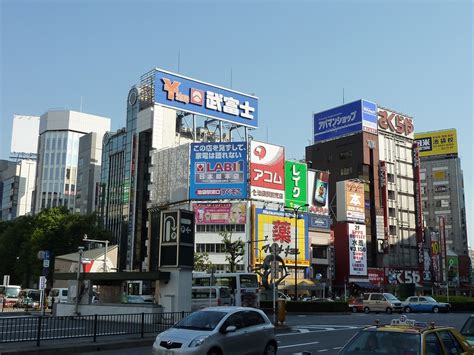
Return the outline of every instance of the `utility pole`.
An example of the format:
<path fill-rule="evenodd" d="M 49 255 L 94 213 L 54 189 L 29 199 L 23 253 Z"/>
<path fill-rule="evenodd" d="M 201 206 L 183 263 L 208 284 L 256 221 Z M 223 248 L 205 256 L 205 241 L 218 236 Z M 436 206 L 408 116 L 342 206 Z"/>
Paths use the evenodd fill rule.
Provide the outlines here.
<path fill-rule="evenodd" d="M 79 307 L 79 303 L 80 283 L 80 276 L 82 264 L 82 257 L 84 249 L 84 247 L 80 246 L 78 248 L 78 263 L 77 274 L 76 293 L 75 312 L 76 315 L 81 315 L 78 311 Z"/>

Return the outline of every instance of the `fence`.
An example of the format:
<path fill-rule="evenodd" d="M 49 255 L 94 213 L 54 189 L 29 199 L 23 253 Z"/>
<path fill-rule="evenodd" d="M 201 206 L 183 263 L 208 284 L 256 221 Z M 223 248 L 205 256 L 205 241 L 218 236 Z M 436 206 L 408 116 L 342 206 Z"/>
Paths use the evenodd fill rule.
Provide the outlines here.
<path fill-rule="evenodd" d="M 91 337 L 95 343 L 99 336 L 138 334 L 143 338 L 146 333 L 150 333 L 157 334 L 169 328 L 177 322 L 189 314 L 189 312 L 166 312 L 160 313 L 144 314 L 146 313 L 132 314 L 97 315 L 81 316 L 63 316 L 59 317 L 43 316 L 13 317 L 4 318 L 0 317 L 0 343 L 5 343 L 33 341 L 39 346 L 41 341 L 59 339 Z"/>

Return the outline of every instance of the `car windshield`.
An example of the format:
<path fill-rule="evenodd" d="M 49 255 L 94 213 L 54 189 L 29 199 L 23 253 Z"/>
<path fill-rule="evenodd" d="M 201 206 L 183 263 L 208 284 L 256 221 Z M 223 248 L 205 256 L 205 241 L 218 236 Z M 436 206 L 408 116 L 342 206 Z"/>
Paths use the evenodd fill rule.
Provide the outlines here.
<path fill-rule="evenodd" d="M 461 330 L 461 334 L 467 336 L 474 336 L 474 317 L 470 317 L 466 322 L 462 328 Z"/>
<path fill-rule="evenodd" d="M 174 328 L 186 329 L 197 330 L 208 330 L 210 331 L 216 328 L 219 323 L 226 314 L 225 312 L 215 311 L 199 311 L 194 313 L 193 313 L 176 324 Z"/>
<path fill-rule="evenodd" d="M 434 298 L 426 296 L 424 297 L 428 303 L 429 302 L 437 303 L 437 302 Z"/>
<path fill-rule="evenodd" d="M 356 354 L 361 355 L 378 353 L 391 354 L 404 353 L 402 354 L 420 355 L 420 334 L 413 334 L 394 332 L 390 332 L 370 330 L 362 330 L 343 348 L 339 354 Z"/>
<path fill-rule="evenodd" d="M 8 298 L 16 298 L 18 297 L 20 292 L 20 288 L 12 287 L 6 287 L 5 290 L 5 297 Z"/>
<path fill-rule="evenodd" d="M 241 288 L 258 288 L 258 284 L 257 275 L 240 275 L 240 284 Z"/>
<path fill-rule="evenodd" d="M 387 300 L 398 301 L 398 299 L 394 296 L 391 294 L 385 294 L 385 296 Z"/>

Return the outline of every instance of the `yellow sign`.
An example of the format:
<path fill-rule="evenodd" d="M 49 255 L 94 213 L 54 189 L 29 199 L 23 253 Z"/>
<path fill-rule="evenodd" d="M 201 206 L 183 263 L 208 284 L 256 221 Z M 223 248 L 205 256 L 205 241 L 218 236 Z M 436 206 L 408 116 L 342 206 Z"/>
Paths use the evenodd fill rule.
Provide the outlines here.
<path fill-rule="evenodd" d="M 434 180 L 440 181 L 443 180 L 443 181 L 446 180 L 446 175 L 445 171 L 435 171 L 434 170 L 433 175 Z"/>
<path fill-rule="evenodd" d="M 448 130 L 438 131 L 434 132 L 430 132 L 415 134 L 415 139 L 419 145 L 419 153 L 420 157 L 424 157 L 440 155 L 453 154 L 458 154 L 457 141 L 457 134 L 455 129 L 450 129 Z"/>
<path fill-rule="evenodd" d="M 286 264 L 294 267 L 295 263 L 295 216 L 293 213 L 274 211 L 263 209 L 255 209 L 255 225 L 254 241 L 252 244 L 256 264 L 262 264 L 266 256 L 271 256 L 272 252 L 272 245 L 276 244 L 276 253 Z M 307 224 L 307 219 L 300 213 L 297 223 L 297 266 L 302 267 L 306 267 L 310 266 L 310 261 Z"/>

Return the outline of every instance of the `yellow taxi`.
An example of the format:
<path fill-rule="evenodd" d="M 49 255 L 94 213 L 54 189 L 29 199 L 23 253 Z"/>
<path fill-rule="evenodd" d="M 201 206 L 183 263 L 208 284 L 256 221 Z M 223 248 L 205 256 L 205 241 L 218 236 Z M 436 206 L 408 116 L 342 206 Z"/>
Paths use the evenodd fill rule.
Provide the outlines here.
<path fill-rule="evenodd" d="M 420 322 L 410 319 L 403 315 L 398 319 L 393 319 L 389 325 L 376 325 L 365 328 L 358 332 L 339 352 L 340 355 L 357 354 L 357 355 L 374 354 L 407 355 L 441 355 L 474 354 L 474 350 L 460 333 L 452 327 L 436 326 L 433 323 L 429 325 L 425 322 Z"/>

